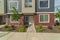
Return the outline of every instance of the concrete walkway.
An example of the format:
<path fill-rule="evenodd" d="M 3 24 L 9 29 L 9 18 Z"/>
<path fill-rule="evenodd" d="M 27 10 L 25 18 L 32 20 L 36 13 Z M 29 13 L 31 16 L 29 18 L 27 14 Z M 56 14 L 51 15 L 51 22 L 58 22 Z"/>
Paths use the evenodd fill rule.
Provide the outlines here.
<path fill-rule="evenodd" d="M 9 33 L 9 34 L 5 36 L 0 38 L 0 40 L 60 40 L 60 34 L 58 33 L 22 33 L 16 32 L 13 32 Z"/>
<path fill-rule="evenodd" d="M 29 26 L 27 30 L 27 32 L 36 32 L 34 25 L 35 24 L 33 24 Z"/>
<path fill-rule="evenodd" d="M 4 27 L 6 25 L 0 25 L 0 28 Z"/>

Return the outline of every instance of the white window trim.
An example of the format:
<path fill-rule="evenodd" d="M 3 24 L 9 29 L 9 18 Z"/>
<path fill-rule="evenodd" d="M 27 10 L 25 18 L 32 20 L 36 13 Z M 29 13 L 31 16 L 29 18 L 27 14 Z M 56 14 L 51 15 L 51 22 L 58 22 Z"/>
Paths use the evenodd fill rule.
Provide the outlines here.
<path fill-rule="evenodd" d="M 1 5 L 2 5 L 2 0 L 0 0 L 1 1 Z M 1 7 L 2 7 L 3 6 L 1 6 Z"/>
<path fill-rule="evenodd" d="M 12 12 L 10 13 L 6 13 L 9 14 L 14 14 Z M 22 12 L 17 12 L 20 14 L 22 14 Z"/>
<path fill-rule="evenodd" d="M 50 0 L 48 0 L 48 7 L 40 7 L 40 0 L 39 1 L 39 6 L 38 4 L 40 10 L 41 9 L 46 9 L 50 8 Z"/>
<path fill-rule="evenodd" d="M 10 17 L 10 22 L 13 23 L 20 23 L 18 21 L 20 20 L 16 21 L 12 21 L 11 16 Z"/>
<path fill-rule="evenodd" d="M 10 8 L 10 3 L 13 2 L 17 2 L 17 8 L 15 9 L 18 9 L 19 2 L 17 1 L 9 1 L 8 6 L 9 10 L 13 10 Z"/>
<path fill-rule="evenodd" d="M 48 14 L 40 14 L 39 17 L 39 23 L 48 23 L 50 22 L 50 15 Z M 45 21 L 41 22 L 40 19 L 40 15 L 48 15 L 48 21 L 46 22 Z"/>

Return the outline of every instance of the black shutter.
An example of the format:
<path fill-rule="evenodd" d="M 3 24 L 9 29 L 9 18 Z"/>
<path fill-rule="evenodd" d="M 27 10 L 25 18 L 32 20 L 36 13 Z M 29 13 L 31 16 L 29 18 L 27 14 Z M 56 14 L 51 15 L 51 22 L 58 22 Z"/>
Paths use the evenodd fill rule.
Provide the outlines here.
<path fill-rule="evenodd" d="M 7 0 L 4 0 L 4 10 L 6 14 L 7 12 Z"/>

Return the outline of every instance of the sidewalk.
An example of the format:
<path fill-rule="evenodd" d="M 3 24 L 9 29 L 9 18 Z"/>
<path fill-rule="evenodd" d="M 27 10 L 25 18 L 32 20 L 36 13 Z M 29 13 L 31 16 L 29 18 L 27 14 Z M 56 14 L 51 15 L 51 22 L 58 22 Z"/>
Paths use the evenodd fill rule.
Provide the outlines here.
<path fill-rule="evenodd" d="M 2 37 L 8 34 L 10 32 L 1 32 L 0 30 L 0 37 Z"/>
<path fill-rule="evenodd" d="M 27 32 L 36 32 L 34 25 L 34 24 L 30 26 L 29 26 L 27 30 Z"/>
<path fill-rule="evenodd" d="M 10 33 L 5 35 L 1 37 L 0 36 L 0 40 L 7 40 L 12 36 L 10 35 L 14 36 L 11 34 L 13 34 L 15 33 Z M 4 31 L 3 33 L 5 33 Z M 1 35 L 1 34 L 0 33 L 0 35 Z"/>
<path fill-rule="evenodd" d="M 60 34 L 58 33 L 22 33 L 16 32 L 12 32 L 7 35 L 1 38 L 0 39 L 1 40 L 60 40 Z"/>

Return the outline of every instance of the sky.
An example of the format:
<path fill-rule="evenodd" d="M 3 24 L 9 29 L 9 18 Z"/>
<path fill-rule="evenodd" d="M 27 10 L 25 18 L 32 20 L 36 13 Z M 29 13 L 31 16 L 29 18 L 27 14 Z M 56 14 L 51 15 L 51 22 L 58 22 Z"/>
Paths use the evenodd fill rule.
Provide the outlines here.
<path fill-rule="evenodd" d="M 60 10 L 60 0 L 55 0 L 55 13 L 57 10 L 58 7 Z"/>

